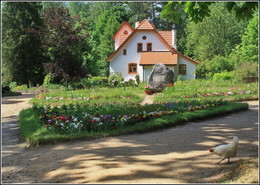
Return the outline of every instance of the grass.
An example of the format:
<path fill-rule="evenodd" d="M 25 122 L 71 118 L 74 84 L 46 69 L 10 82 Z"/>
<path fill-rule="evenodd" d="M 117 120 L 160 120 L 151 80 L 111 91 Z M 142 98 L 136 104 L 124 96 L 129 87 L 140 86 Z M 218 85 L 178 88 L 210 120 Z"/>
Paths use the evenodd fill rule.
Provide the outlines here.
<path fill-rule="evenodd" d="M 247 184 L 254 183 L 258 184 L 259 180 L 258 167 L 258 158 L 252 158 L 250 159 L 241 159 L 236 163 L 232 164 L 229 168 L 228 166 L 224 171 L 223 170 L 221 176 L 217 183 L 227 184 L 240 184 L 245 183 Z"/>
<path fill-rule="evenodd" d="M 121 126 L 116 129 L 96 132 L 81 132 L 73 133 L 65 135 L 50 132 L 45 128 L 43 124 L 40 124 L 39 116 L 38 112 L 31 108 L 21 111 L 19 116 L 20 120 L 20 131 L 25 140 L 29 146 L 35 146 L 41 144 L 54 143 L 67 141 L 81 139 L 92 139 L 110 136 L 128 134 L 140 132 L 145 132 L 157 129 L 171 126 L 175 126 L 187 122 L 219 115 L 221 115 L 235 111 L 243 110 L 248 109 L 248 104 L 244 103 L 233 103 L 231 102 L 221 106 L 209 109 L 199 110 L 192 112 L 186 112 L 174 115 L 175 116 L 165 116 L 145 122 L 138 122 L 137 124 L 130 126 Z"/>
<path fill-rule="evenodd" d="M 254 100 L 258 99 L 258 83 L 252 83 L 248 84 L 242 83 L 237 83 L 230 81 L 223 81 L 201 80 L 190 80 L 188 81 L 177 81 L 174 85 L 174 87 L 169 87 L 165 88 L 161 94 L 155 98 L 155 102 L 161 102 L 176 101 L 195 100 L 200 100 L 205 99 L 217 101 L 220 100 L 235 101 Z"/>
<path fill-rule="evenodd" d="M 81 90 L 69 91 L 60 91 L 46 92 L 38 94 L 38 95 L 29 102 L 33 104 L 44 105 L 48 105 L 57 106 L 67 104 L 65 105 L 72 104 L 87 104 L 104 103 L 109 103 L 120 102 L 125 103 L 129 102 L 134 103 L 139 103 L 143 100 L 144 94 L 144 88 L 142 87 L 134 87 L 116 88 L 112 88 L 105 87 L 101 88 L 97 88 Z"/>

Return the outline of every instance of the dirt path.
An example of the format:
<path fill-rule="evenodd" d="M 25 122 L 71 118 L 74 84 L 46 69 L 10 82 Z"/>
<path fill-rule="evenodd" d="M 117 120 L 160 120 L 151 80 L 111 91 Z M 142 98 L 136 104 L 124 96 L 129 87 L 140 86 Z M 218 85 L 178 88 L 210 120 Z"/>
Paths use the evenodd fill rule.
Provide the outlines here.
<path fill-rule="evenodd" d="M 254 157 L 258 157 L 258 101 L 250 102 L 250 110 L 235 113 L 221 117 L 191 123 L 181 126 L 164 129 L 154 132 L 143 134 L 139 134 L 105 138 L 91 141 L 77 141 L 53 145 L 47 145 L 36 148 L 26 149 L 22 147 L 19 137 L 16 122 L 18 112 L 22 109 L 29 106 L 26 102 L 31 95 L 14 98 L 3 98 L 2 107 L 2 129 L 3 135 L 2 160 L 3 164 L 2 169 L 2 182 L 7 183 L 204 183 L 215 182 L 220 172 L 228 166 L 227 164 L 216 165 L 215 162 L 219 161 L 219 156 L 211 155 L 207 152 L 208 147 L 224 143 L 231 142 L 232 136 L 237 135 L 240 139 L 240 143 L 237 157 L 230 159 L 233 164 L 241 158 L 245 159 Z"/>

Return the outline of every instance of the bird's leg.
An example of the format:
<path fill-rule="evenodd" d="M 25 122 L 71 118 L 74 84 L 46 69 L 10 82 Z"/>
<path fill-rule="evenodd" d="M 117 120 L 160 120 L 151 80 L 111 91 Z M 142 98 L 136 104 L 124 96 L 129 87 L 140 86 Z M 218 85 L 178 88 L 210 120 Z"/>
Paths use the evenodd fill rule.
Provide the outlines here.
<path fill-rule="evenodd" d="M 219 163 L 225 159 L 226 158 L 220 158 L 222 159 L 218 162 L 217 163 L 217 164 L 221 164 Z"/>

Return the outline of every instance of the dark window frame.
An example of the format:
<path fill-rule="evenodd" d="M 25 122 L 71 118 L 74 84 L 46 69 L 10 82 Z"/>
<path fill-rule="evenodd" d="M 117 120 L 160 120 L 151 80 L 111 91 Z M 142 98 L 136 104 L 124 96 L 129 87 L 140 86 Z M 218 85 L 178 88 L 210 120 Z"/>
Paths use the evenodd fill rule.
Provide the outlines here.
<path fill-rule="evenodd" d="M 180 75 L 186 75 L 187 73 L 187 65 L 185 64 L 179 64 L 179 68 L 178 73 Z"/>
<path fill-rule="evenodd" d="M 143 43 L 137 43 L 137 52 L 142 52 L 143 50 Z"/>
<path fill-rule="evenodd" d="M 123 55 L 127 55 L 127 49 L 123 49 Z"/>
<path fill-rule="evenodd" d="M 147 43 L 147 51 L 152 51 L 152 43 Z"/>
<path fill-rule="evenodd" d="M 137 63 L 128 63 L 128 74 L 137 74 Z"/>

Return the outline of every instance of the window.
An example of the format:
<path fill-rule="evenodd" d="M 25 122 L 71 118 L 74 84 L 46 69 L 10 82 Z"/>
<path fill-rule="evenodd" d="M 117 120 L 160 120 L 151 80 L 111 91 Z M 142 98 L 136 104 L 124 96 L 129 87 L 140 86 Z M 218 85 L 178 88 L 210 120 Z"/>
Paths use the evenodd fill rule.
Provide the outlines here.
<path fill-rule="evenodd" d="M 136 73 L 137 73 L 137 64 L 135 63 L 129 63 L 128 66 L 128 73 L 133 73 L 131 74 Z"/>
<path fill-rule="evenodd" d="M 147 51 L 152 51 L 152 43 L 147 43 Z"/>
<path fill-rule="evenodd" d="M 141 43 L 137 43 L 137 52 L 142 52 L 144 50 L 142 48 L 143 44 Z"/>
<path fill-rule="evenodd" d="M 143 40 L 147 40 L 145 39 L 148 37 L 144 36 L 142 38 Z"/>
<path fill-rule="evenodd" d="M 127 54 L 127 50 L 125 49 L 123 49 L 123 55 L 126 55 Z"/>
<path fill-rule="evenodd" d="M 179 67 L 179 75 L 186 75 L 186 64 L 180 64 Z"/>
<path fill-rule="evenodd" d="M 128 34 L 128 31 L 126 30 L 122 33 L 126 35 Z"/>

